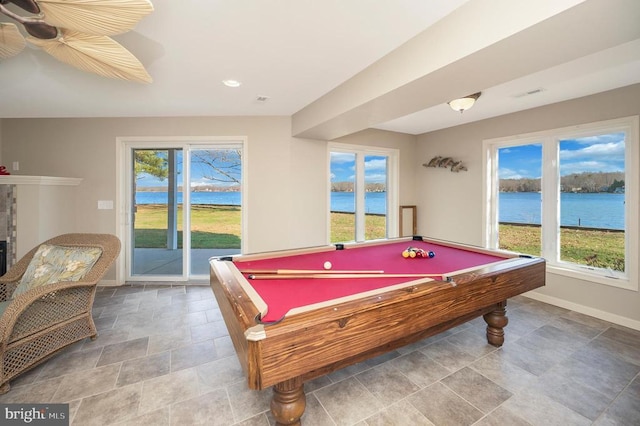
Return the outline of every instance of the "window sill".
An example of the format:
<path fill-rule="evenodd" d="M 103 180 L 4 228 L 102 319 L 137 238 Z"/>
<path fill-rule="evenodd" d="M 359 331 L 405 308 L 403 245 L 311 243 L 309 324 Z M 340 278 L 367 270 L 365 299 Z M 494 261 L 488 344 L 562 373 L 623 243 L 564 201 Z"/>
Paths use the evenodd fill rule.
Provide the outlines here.
<path fill-rule="evenodd" d="M 638 285 L 637 280 L 632 280 L 628 277 L 624 278 L 618 278 L 609 276 L 601 275 L 597 273 L 566 268 L 558 265 L 552 265 L 547 262 L 547 272 L 552 274 L 559 275 L 581 280 L 609 286 L 637 292 L 638 290 Z"/>

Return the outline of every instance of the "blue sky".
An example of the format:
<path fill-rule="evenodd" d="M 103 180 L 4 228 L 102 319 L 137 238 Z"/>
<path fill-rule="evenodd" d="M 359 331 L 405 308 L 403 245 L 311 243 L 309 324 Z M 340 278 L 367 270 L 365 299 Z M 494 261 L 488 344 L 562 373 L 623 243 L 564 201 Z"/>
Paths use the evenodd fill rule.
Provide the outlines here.
<path fill-rule="evenodd" d="M 574 139 L 560 140 L 560 172 L 562 176 L 574 173 L 591 172 L 624 172 L 624 133 L 613 133 L 604 135 Z M 540 178 L 542 163 L 542 144 L 525 145 L 499 149 L 499 177 L 503 179 L 534 178 Z"/>
<path fill-rule="evenodd" d="M 346 182 L 355 180 L 355 155 L 350 153 L 331 152 L 331 182 Z M 386 183 L 387 158 L 383 156 L 377 156 L 367 155 L 364 162 L 365 168 L 365 179 L 367 183 Z"/>
<path fill-rule="evenodd" d="M 223 180 L 229 181 L 229 179 L 217 172 L 194 156 L 191 165 L 191 187 L 203 185 L 232 186 L 237 184 L 234 182 L 223 182 Z M 211 151 L 218 154 L 215 158 L 205 155 L 210 151 L 203 149 L 193 151 L 197 154 L 201 154 L 205 160 L 216 164 L 223 171 L 233 176 L 237 179 L 241 179 L 239 172 L 240 167 L 231 167 L 240 161 L 234 150 L 228 150 L 220 149 Z M 155 177 L 145 174 L 141 174 L 138 178 L 136 184 L 141 187 L 150 186 L 167 186 L 167 180 L 161 180 Z M 182 179 L 182 170 L 183 164 L 182 151 L 178 151 L 177 156 L 176 167 L 178 174 L 178 179 Z M 218 177 L 220 180 L 212 180 L 207 178 L 207 176 Z M 183 185 L 180 180 L 177 185 Z"/>

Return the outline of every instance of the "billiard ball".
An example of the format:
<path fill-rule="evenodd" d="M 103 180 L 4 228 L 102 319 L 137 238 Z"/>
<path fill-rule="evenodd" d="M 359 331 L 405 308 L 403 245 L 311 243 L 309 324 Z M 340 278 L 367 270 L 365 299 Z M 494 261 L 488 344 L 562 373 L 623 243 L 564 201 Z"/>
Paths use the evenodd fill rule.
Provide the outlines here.
<path fill-rule="evenodd" d="M 327 261 L 323 263 L 325 264 L 323 265 L 325 270 L 329 270 L 333 267 L 332 266 L 331 262 Z"/>
<path fill-rule="evenodd" d="M 428 253 L 428 257 L 431 258 L 435 257 L 435 253 L 433 251 L 429 251 Z"/>

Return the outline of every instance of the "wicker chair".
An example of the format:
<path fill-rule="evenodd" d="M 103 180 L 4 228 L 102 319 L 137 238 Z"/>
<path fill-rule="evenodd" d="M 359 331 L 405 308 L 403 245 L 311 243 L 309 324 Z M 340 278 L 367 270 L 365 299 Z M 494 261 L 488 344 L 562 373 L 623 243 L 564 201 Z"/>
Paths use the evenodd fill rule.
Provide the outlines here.
<path fill-rule="evenodd" d="M 9 392 L 10 380 L 48 359 L 70 344 L 89 337 L 93 340 L 98 336 L 91 312 L 97 284 L 118 256 L 120 249 L 120 242 L 117 237 L 107 234 L 85 234 L 62 234 L 43 243 L 68 247 L 100 247 L 103 251 L 93 266 L 80 281 L 69 281 L 43 285 L 27 291 L 15 297 L 8 305 L 0 318 L 0 395 Z M 37 246 L 20 259 L 4 276 L 0 277 L 0 302 L 9 300 L 37 250 Z"/>

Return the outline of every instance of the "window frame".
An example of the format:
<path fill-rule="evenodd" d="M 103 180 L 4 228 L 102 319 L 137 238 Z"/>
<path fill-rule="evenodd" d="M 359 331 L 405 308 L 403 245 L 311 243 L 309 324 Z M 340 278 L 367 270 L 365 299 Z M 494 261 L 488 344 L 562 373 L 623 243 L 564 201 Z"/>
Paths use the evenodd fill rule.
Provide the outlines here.
<path fill-rule="evenodd" d="M 399 150 L 394 148 L 377 147 L 333 142 L 328 142 L 327 148 L 327 242 L 331 243 L 331 153 L 336 152 L 354 154 L 355 158 L 355 210 L 356 223 L 355 228 L 355 242 L 373 241 L 365 239 L 365 194 L 362 189 L 365 184 L 364 157 L 370 155 L 387 157 L 387 176 L 386 191 L 387 195 L 386 230 L 386 239 L 398 237 L 399 233 L 398 227 L 399 207 Z"/>
<path fill-rule="evenodd" d="M 639 165 L 640 161 L 639 148 L 639 115 L 566 127 L 519 135 L 483 140 L 483 174 L 485 182 L 483 186 L 483 198 L 486 202 L 483 212 L 483 233 L 485 247 L 498 249 L 498 208 L 497 204 L 499 184 L 497 153 L 500 148 L 538 143 L 542 145 L 542 187 L 541 236 L 542 240 L 541 255 L 547 259 L 547 272 L 611 286 L 638 291 L 638 267 L 639 253 L 638 248 L 639 196 Z M 616 132 L 625 132 L 625 271 L 613 276 L 605 269 L 591 267 L 559 260 L 560 245 L 559 230 L 560 196 L 560 172 L 559 143 L 563 140 Z"/>

